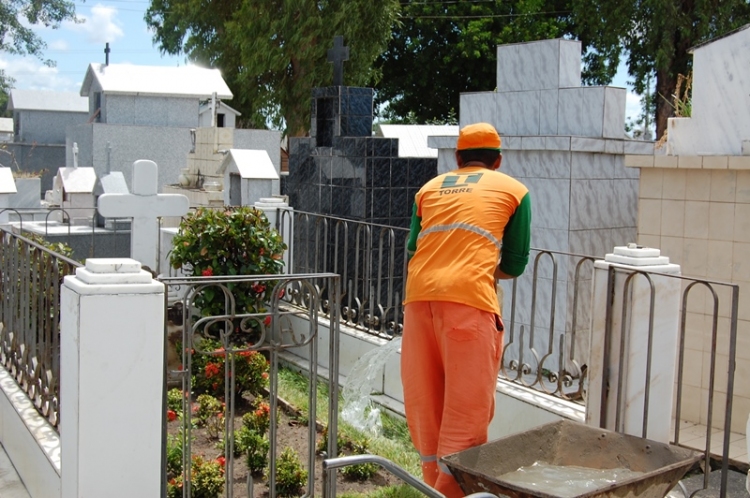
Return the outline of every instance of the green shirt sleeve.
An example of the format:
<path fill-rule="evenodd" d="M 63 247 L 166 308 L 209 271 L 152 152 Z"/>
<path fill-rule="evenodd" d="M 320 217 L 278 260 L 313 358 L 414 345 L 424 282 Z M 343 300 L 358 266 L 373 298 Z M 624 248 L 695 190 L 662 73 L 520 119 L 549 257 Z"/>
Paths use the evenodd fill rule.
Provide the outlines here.
<path fill-rule="evenodd" d="M 528 191 L 521 201 L 515 212 L 510 218 L 505 228 L 503 239 L 502 254 L 500 264 L 500 269 L 505 273 L 512 276 L 519 276 L 523 273 L 528 262 L 530 247 L 531 209 L 531 204 L 530 195 Z"/>
<path fill-rule="evenodd" d="M 418 211 L 416 202 L 414 202 L 410 228 L 410 232 L 408 241 L 407 246 L 408 256 L 411 257 L 416 250 L 417 242 L 418 235 L 421 230 L 421 217 L 417 216 L 417 211 Z"/>

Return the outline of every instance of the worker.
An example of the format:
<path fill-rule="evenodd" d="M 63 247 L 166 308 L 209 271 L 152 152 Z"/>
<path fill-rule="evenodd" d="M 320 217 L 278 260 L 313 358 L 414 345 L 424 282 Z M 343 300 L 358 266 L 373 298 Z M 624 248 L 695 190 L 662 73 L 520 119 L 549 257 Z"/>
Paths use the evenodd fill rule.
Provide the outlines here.
<path fill-rule="evenodd" d="M 465 496 L 448 469 L 438 460 L 442 457 L 486 442 L 489 424 L 494 414 L 496 385 L 503 345 L 503 325 L 497 300 L 496 279 L 512 279 L 522 274 L 528 262 L 530 243 L 531 202 L 527 188 L 520 182 L 498 171 L 502 160 L 500 136 L 491 124 L 475 123 L 460 129 L 456 153 L 457 169 L 431 179 L 416 194 L 407 249 L 410 255 L 404 302 L 404 332 L 402 340 L 401 369 L 406 419 L 413 443 L 421 457 L 424 482 L 449 498 Z"/>

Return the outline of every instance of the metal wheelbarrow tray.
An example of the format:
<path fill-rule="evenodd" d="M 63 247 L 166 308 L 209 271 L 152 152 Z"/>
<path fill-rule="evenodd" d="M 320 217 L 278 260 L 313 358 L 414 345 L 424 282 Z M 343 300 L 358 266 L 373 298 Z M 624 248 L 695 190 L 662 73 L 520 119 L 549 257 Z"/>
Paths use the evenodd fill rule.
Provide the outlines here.
<path fill-rule="evenodd" d="M 585 492 L 578 498 L 609 497 L 619 497 L 663 498 L 703 455 L 699 452 L 569 421 L 559 421 L 506 437 L 444 457 L 442 461 L 447 465 L 465 493 L 486 492 L 514 498 L 560 498 L 556 495 L 502 481 L 501 476 L 539 461 L 558 466 L 576 466 L 597 469 L 627 468 L 644 474 Z"/>

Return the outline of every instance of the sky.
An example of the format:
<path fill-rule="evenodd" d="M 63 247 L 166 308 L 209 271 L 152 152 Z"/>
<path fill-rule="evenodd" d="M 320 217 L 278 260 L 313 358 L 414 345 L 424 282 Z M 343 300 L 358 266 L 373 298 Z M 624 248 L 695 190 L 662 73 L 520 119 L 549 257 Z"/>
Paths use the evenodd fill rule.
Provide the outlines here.
<path fill-rule="evenodd" d="M 162 55 L 152 42 L 152 35 L 148 30 L 143 17 L 150 2 L 146 0 L 109 0 L 102 2 L 83 2 L 75 0 L 76 14 L 84 23 L 65 22 L 57 29 L 38 27 L 33 29 L 48 44 L 43 57 L 56 61 L 56 67 L 47 67 L 38 58 L 13 56 L 0 52 L 0 68 L 15 80 L 14 88 L 78 92 L 89 64 L 93 62 L 103 63 L 105 43 L 110 43 L 110 63 L 128 63 L 140 65 L 159 65 L 176 66 L 186 64 L 184 56 L 174 56 Z M 634 118 L 640 114 L 640 98 L 628 86 L 625 68 L 622 64 L 612 85 L 628 88 L 626 103 L 626 117 Z"/>

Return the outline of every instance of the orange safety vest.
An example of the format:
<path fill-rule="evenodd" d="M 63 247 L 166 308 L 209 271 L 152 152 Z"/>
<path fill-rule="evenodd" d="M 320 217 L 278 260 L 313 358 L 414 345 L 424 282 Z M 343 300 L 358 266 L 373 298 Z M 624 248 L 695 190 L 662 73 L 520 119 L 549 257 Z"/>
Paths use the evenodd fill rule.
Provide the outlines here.
<path fill-rule="evenodd" d="M 500 257 L 505 226 L 528 191 L 522 183 L 505 174 L 482 167 L 468 166 L 436 177 L 424 185 L 416 195 L 416 215 L 421 218 L 421 228 L 417 242 L 416 252 L 409 262 L 404 304 L 415 301 L 447 301 L 469 305 L 479 309 L 499 314 L 494 276 Z"/>

